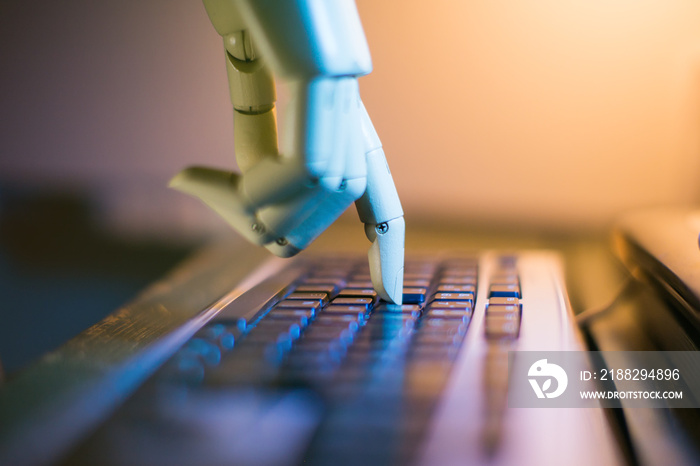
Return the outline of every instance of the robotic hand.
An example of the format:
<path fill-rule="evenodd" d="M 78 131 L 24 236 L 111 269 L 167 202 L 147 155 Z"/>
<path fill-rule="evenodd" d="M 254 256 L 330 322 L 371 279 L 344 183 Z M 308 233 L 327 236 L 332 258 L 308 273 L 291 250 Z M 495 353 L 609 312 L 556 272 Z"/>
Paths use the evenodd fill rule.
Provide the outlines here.
<path fill-rule="evenodd" d="M 248 240 L 265 247 L 278 256 L 289 257 L 304 249 L 334 221 L 354 200 L 368 239 L 373 243 L 368 253 L 373 286 L 382 299 L 398 304 L 402 303 L 405 227 L 402 208 L 378 136 L 360 99 L 357 78 L 371 72 L 371 61 L 367 44 L 353 0 L 204 0 L 206 10 L 216 30 L 224 39 L 230 92 L 234 110 L 234 135 L 236 156 L 241 174 L 201 167 L 189 167 L 170 181 L 172 187 L 200 198 Z M 281 140 L 281 153 L 277 146 L 274 81 L 268 66 L 278 76 L 289 82 L 291 92 L 287 128 Z"/>

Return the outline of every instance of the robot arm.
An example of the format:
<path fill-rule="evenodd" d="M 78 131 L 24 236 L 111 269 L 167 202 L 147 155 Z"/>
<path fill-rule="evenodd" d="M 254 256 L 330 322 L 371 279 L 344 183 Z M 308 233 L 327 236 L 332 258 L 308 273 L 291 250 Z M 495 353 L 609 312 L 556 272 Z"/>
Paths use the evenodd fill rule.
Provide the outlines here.
<path fill-rule="evenodd" d="M 369 253 L 372 281 L 379 295 L 389 302 L 402 303 L 404 225 L 401 207 L 379 140 L 359 97 L 357 77 L 371 72 L 369 52 L 353 0 L 203 0 L 215 29 L 224 39 L 231 98 L 234 109 L 235 150 L 241 174 L 201 167 L 190 167 L 171 180 L 171 186 L 198 197 L 217 212 L 247 239 L 282 257 L 294 255 L 305 248 L 355 200 L 368 237 L 373 243 Z M 292 96 L 287 115 L 288 127 L 281 139 L 281 151 L 277 146 L 274 83 L 268 65 L 274 74 L 289 81 Z"/>

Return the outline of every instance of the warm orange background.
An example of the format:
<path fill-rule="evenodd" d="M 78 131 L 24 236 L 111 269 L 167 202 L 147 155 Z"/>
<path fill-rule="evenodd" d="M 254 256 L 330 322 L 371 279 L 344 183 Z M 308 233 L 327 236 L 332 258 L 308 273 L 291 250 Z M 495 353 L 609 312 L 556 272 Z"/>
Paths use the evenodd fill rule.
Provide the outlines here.
<path fill-rule="evenodd" d="M 382 139 L 408 217 L 467 224 L 531 225 L 562 230 L 603 230 L 618 212 L 637 206 L 698 201 L 700 130 L 700 3 L 695 0 L 489 0 L 471 1 L 449 0 L 357 0 L 374 60 L 375 72 L 360 81 L 363 97 Z M 0 8 L 0 82 L 3 88 L 0 137 L 0 183 L 27 186 L 59 185 L 89 190 L 108 224 L 136 232 L 161 228 L 193 230 L 222 224 L 198 203 L 164 188 L 168 179 L 182 167 L 193 163 L 233 167 L 231 118 L 221 44 L 200 3 L 192 0 L 106 1 L 71 0 L 64 2 L 5 2 Z"/>
<path fill-rule="evenodd" d="M 504 222 L 508 218 L 565 228 L 604 227 L 619 211 L 639 205 L 697 201 L 700 154 L 700 2 L 689 0 L 604 0 L 582 1 L 543 0 L 419 1 L 389 2 L 358 0 L 375 65 L 374 73 L 362 81 L 363 95 L 383 139 L 402 198 L 410 210 Z M 429 183 L 418 183 L 422 174 Z"/>

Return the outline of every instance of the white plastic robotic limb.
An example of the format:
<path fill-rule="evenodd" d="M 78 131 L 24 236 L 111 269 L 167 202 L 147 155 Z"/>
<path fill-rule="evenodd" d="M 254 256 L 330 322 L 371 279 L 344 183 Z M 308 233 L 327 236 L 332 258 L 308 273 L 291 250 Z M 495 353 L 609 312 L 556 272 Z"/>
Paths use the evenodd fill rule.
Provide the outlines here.
<path fill-rule="evenodd" d="M 374 287 L 382 299 L 398 304 L 402 302 L 405 227 L 401 205 L 378 137 L 359 96 L 357 78 L 371 72 L 371 59 L 354 0 L 204 0 L 205 7 L 216 30 L 224 39 L 231 98 L 234 109 L 234 142 L 240 174 L 203 167 L 190 167 L 173 178 L 170 186 L 198 197 L 217 212 L 244 237 L 282 257 L 292 256 L 307 247 L 355 201 L 368 238 L 373 242 L 369 252 L 370 271 Z M 287 128 L 278 151 L 274 81 L 268 65 L 275 75 L 288 81 L 291 93 Z"/>

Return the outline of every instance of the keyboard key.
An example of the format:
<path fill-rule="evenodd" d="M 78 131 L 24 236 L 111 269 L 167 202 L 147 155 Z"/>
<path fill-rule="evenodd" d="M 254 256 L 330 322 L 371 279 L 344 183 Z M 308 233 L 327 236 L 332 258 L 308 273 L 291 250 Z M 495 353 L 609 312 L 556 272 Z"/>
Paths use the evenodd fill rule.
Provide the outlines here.
<path fill-rule="evenodd" d="M 295 340 L 301 335 L 302 327 L 296 322 L 284 320 L 265 319 L 256 325 L 245 339 L 248 342 L 252 341 L 269 342 L 275 342 L 280 335 L 288 335 Z"/>
<path fill-rule="evenodd" d="M 294 320 L 301 317 L 306 317 L 307 320 L 310 321 L 314 319 L 317 313 L 317 309 L 313 308 L 302 309 L 288 308 L 279 308 L 275 307 L 267 314 L 266 318 L 290 319 Z"/>
<path fill-rule="evenodd" d="M 461 310 L 471 312 L 473 307 L 472 303 L 469 301 L 432 301 L 428 306 L 428 310 L 435 309 L 440 309 Z"/>
<path fill-rule="evenodd" d="M 293 313 L 276 313 L 272 315 L 268 314 L 266 317 L 265 322 L 283 321 L 287 321 L 292 323 L 296 323 L 299 327 L 303 329 L 307 327 L 312 318 L 308 316 L 308 313 L 304 311 L 296 311 Z"/>
<path fill-rule="evenodd" d="M 474 298 L 474 293 L 469 292 L 459 293 L 442 292 L 438 292 L 433 295 L 432 300 L 437 301 L 469 301 L 473 306 Z"/>
<path fill-rule="evenodd" d="M 338 297 L 360 297 L 376 299 L 377 295 L 376 291 L 372 288 L 358 289 L 346 289 L 348 288 L 342 290 L 338 293 Z"/>
<path fill-rule="evenodd" d="M 298 309 L 313 309 L 315 310 L 321 308 L 319 301 L 315 300 L 296 300 L 293 299 L 289 300 L 284 300 L 276 304 L 273 309 L 285 308 Z"/>
<path fill-rule="evenodd" d="M 354 335 L 357 331 L 357 322 L 350 322 L 356 326 L 349 325 L 345 327 L 329 326 L 327 327 L 314 325 L 308 330 L 304 336 L 305 341 L 329 341 L 337 340 L 346 345 L 350 345 L 354 339 Z"/>
<path fill-rule="evenodd" d="M 322 313 L 316 320 L 309 330 L 324 327 L 328 328 L 332 327 L 341 329 L 346 328 L 356 332 L 360 326 L 364 324 L 364 320 L 357 317 L 359 316 L 352 314 L 342 314 Z"/>
<path fill-rule="evenodd" d="M 372 353 L 377 354 L 387 349 L 389 345 L 394 344 L 395 338 L 401 331 L 404 331 L 406 336 L 410 335 L 410 330 L 406 329 L 400 328 L 389 336 L 382 334 L 374 334 L 364 328 L 362 332 L 358 332 L 352 346 L 350 347 L 349 352 L 362 353 Z"/>
<path fill-rule="evenodd" d="M 462 321 L 464 323 L 469 323 L 471 319 L 471 312 L 466 312 L 457 310 L 443 309 L 432 309 L 427 311 L 426 316 L 429 319 L 439 318 L 440 319 L 453 319 Z"/>
<path fill-rule="evenodd" d="M 338 305 L 330 305 L 322 310 L 322 317 L 326 320 L 326 318 L 334 315 L 351 316 L 355 318 L 358 322 L 363 323 L 367 318 L 367 313 L 368 311 L 366 306 Z"/>
<path fill-rule="evenodd" d="M 487 338 L 494 339 L 515 339 L 518 337 L 520 326 L 520 319 L 513 318 L 513 314 L 507 315 L 491 314 L 487 314 L 485 320 L 485 331 Z"/>
<path fill-rule="evenodd" d="M 328 300 L 328 294 L 324 293 L 319 293 L 297 292 L 293 292 L 286 297 L 285 300 L 290 300 L 313 301 L 318 301 L 319 305 L 323 305 L 327 304 Z"/>
<path fill-rule="evenodd" d="M 512 285 L 491 285 L 489 289 L 489 298 L 494 297 L 510 297 L 521 298 L 521 293 L 519 285 L 510 284 Z"/>
<path fill-rule="evenodd" d="M 367 310 L 373 303 L 373 298 L 357 297 L 337 297 L 329 304 L 334 305 L 343 305 L 358 306 L 362 306 Z"/>
<path fill-rule="evenodd" d="M 490 302 L 486 309 L 487 315 L 500 315 L 504 316 L 511 315 L 515 316 L 520 317 L 521 309 L 520 305 L 504 304 L 491 304 Z"/>
<path fill-rule="evenodd" d="M 471 293 L 476 294 L 476 286 L 471 284 L 440 284 L 437 288 L 437 292 L 458 293 Z"/>
<path fill-rule="evenodd" d="M 437 332 L 458 331 L 466 333 L 467 328 L 468 326 L 462 323 L 447 319 L 434 319 L 426 318 L 421 321 L 420 332 L 426 333 Z"/>
<path fill-rule="evenodd" d="M 373 314 L 365 326 L 373 332 L 390 332 L 404 328 L 413 328 L 420 314 L 418 313 L 381 313 L 377 314 Z"/>
<path fill-rule="evenodd" d="M 444 277 L 439 279 L 439 285 L 476 285 L 476 277 Z"/>
<path fill-rule="evenodd" d="M 393 315 L 408 315 L 418 319 L 422 312 L 421 306 L 413 304 L 408 304 L 398 305 L 386 303 L 381 303 L 374 308 L 373 318 L 376 318 L 380 316 L 385 317 L 390 317 Z"/>
<path fill-rule="evenodd" d="M 418 304 L 422 303 L 426 300 L 427 288 L 410 287 L 404 287 L 403 292 L 403 303 L 408 304 Z"/>
<path fill-rule="evenodd" d="M 430 280 L 428 279 L 411 279 L 409 280 L 404 280 L 403 284 L 404 288 L 408 287 L 411 288 L 413 287 L 426 288 L 430 286 Z"/>
<path fill-rule="evenodd" d="M 509 297 L 493 297 L 488 300 L 489 305 L 518 305 L 520 300 L 516 297 L 511 297 L 513 296 Z"/>

